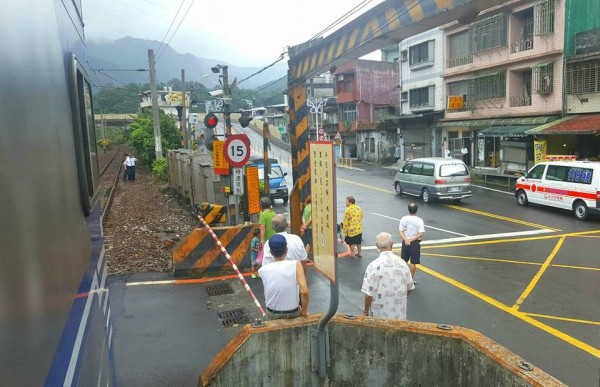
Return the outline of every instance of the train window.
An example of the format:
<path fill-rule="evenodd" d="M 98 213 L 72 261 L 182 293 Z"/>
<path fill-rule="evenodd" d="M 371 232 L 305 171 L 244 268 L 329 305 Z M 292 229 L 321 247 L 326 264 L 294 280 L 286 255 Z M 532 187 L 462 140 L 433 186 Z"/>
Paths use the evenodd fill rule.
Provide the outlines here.
<path fill-rule="evenodd" d="M 72 58 L 72 98 L 74 126 L 74 135 L 76 148 L 77 166 L 80 194 L 83 211 L 86 216 L 89 215 L 94 202 L 98 199 L 99 173 L 96 137 L 93 110 L 92 96 L 91 89 L 87 74 L 84 69 L 74 56 Z"/>

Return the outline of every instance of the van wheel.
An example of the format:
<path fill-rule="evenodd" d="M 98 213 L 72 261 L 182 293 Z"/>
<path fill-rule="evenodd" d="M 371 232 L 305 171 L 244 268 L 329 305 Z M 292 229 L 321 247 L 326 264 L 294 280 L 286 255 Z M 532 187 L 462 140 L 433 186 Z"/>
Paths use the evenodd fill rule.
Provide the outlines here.
<path fill-rule="evenodd" d="M 422 191 L 422 199 L 425 204 L 430 203 L 431 199 L 429 190 L 426 188 L 425 187 Z"/>
<path fill-rule="evenodd" d="M 574 204 L 573 209 L 573 210 L 575 217 L 579 220 L 586 220 L 588 216 L 589 212 L 587 205 L 582 201 L 578 201 Z"/>
<path fill-rule="evenodd" d="M 289 198 L 288 197 L 284 197 L 283 200 L 284 205 L 286 203 L 288 203 Z"/>
<path fill-rule="evenodd" d="M 396 182 L 395 185 L 395 191 L 396 195 L 401 196 L 402 194 L 402 188 L 399 182 Z"/>
<path fill-rule="evenodd" d="M 519 190 L 517 194 L 517 200 L 518 204 L 522 206 L 526 206 L 528 204 L 528 200 L 527 195 L 524 190 Z"/>

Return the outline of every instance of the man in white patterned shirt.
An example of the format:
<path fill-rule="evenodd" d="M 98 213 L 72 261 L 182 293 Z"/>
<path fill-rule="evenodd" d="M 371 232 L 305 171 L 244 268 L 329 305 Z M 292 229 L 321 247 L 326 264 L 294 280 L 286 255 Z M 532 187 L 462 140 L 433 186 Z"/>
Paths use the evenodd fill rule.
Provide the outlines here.
<path fill-rule="evenodd" d="M 370 263 L 366 270 L 361 290 L 365 294 L 364 309 L 363 313 L 368 316 L 406 320 L 407 301 L 407 297 L 415 287 L 412 278 L 409 268 L 406 262 L 392 252 L 393 241 L 390 233 L 382 232 L 377 235 L 376 240 L 376 244 L 380 252 L 379 257 Z"/>

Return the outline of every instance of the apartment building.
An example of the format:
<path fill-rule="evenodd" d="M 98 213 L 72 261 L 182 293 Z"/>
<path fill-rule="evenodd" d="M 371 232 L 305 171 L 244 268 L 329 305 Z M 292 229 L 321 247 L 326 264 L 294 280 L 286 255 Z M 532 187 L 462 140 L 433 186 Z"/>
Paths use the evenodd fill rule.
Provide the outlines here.
<path fill-rule="evenodd" d="M 335 88 L 339 119 L 338 129 L 344 139 L 342 157 L 357 157 L 363 160 L 378 162 L 389 160 L 393 160 L 396 147 L 398 141 L 396 128 L 379 127 L 378 123 L 384 120 L 388 116 L 393 117 L 396 112 L 399 99 L 399 83 L 398 66 L 394 63 L 359 59 L 350 61 L 338 66 L 335 75 Z"/>
<path fill-rule="evenodd" d="M 563 59 L 565 2 L 552 0 L 529 1 L 514 0 L 482 12 L 472 23 L 466 25 L 456 22 L 442 27 L 446 49 L 443 76 L 445 87 L 445 118 L 436 125 L 441 129 L 442 146 L 450 151 L 453 156 L 458 156 L 462 148 L 467 148 L 470 162 L 473 166 L 498 168 L 511 171 L 525 171 L 534 164 L 533 137 L 527 131 L 557 120 L 563 114 Z"/>
<path fill-rule="evenodd" d="M 436 28 L 403 40 L 399 45 L 400 101 L 400 107 L 397 118 L 401 159 L 411 159 L 421 157 L 442 156 L 443 141 L 440 128 L 436 129 L 433 125 L 443 117 L 445 105 L 445 95 L 442 75 L 444 70 L 444 35 L 442 29 Z"/>

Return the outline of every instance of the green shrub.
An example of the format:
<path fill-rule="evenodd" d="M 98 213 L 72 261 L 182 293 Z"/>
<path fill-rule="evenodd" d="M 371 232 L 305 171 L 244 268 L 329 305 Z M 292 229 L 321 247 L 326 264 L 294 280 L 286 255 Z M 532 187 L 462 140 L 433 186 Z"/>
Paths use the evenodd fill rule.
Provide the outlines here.
<path fill-rule="evenodd" d="M 105 138 L 102 138 L 98 140 L 98 145 L 102 148 L 105 153 L 108 147 L 109 148 L 111 144 L 111 142 L 109 139 Z"/>
<path fill-rule="evenodd" d="M 265 181 L 261 180 L 259 182 L 259 197 L 263 197 L 264 195 L 264 182 Z"/>
<path fill-rule="evenodd" d="M 165 158 L 161 158 L 154 161 L 153 160 L 152 167 L 152 171 L 154 176 L 161 180 L 166 181 L 167 179 L 167 166 L 168 168 L 167 159 Z"/>

